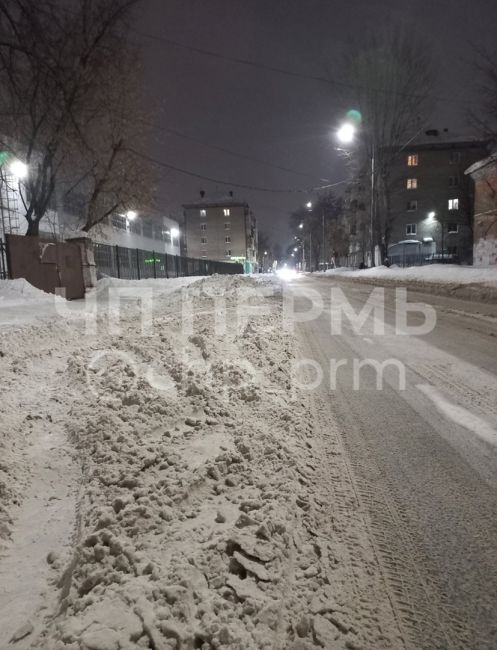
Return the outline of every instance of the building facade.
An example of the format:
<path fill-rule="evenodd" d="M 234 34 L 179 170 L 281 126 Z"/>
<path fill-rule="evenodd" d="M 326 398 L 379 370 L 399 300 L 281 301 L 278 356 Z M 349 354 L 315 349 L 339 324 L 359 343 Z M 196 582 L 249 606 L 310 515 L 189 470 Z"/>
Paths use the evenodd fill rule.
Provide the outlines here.
<path fill-rule="evenodd" d="M 131 218 L 121 214 L 114 214 L 90 230 L 90 236 L 93 241 L 123 247 L 179 255 L 180 251 L 179 224 L 174 220 L 157 214 L 135 215 Z M 84 209 L 84 196 L 81 204 L 77 201 L 58 201 L 55 193 L 54 199 L 46 214 L 40 222 L 40 236 L 46 238 L 57 238 L 64 239 L 75 235 L 81 226 L 81 215 Z M 23 215 L 23 207 L 19 182 L 3 170 L 0 180 L 0 239 L 4 240 L 6 234 L 24 235 L 27 229 L 27 222 Z"/>
<path fill-rule="evenodd" d="M 472 263 L 473 229 L 473 185 L 464 170 L 487 154 L 487 143 L 477 138 L 454 136 L 447 130 L 440 131 L 433 129 L 426 132 L 412 142 L 398 156 L 393 169 L 391 199 L 391 224 L 388 253 L 391 258 L 408 253 L 414 253 L 436 261 L 442 258 L 442 253 L 451 261 Z"/>
<path fill-rule="evenodd" d="M 472 165 L 466 172 L 473 180 L 475 185 L 474 202 L 474 244 L 473 257 L 475 266 L 484 267 L 497 265 L 497 153 Z"/>
<path fill-rule="evenodd" d="M 232 192 L 227 196 L 209 199 L 201 192 L 199 201 L 194 202 L 183 205 L 184 213 L 184 238 L 187 256 L 218 261 L 230 261 L 242 263 L 246 273 L 255 272 L 257 268 L 257 225 L 256 220 L 247 203 L 234 198 Z"/>

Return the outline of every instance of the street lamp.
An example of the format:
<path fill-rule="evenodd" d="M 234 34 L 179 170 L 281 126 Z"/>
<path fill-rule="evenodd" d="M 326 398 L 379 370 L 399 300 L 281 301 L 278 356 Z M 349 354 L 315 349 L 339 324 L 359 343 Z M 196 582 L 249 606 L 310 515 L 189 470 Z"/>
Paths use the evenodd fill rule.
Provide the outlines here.
<path fill-rule="evenodd" d="M 170 235 L 171 233 L 171 238 L 172 240 L 179 237 L 180 231 L 176 228 L 171 228 Z"/>
<path fill-rule="evenodd" d="M 28 166 L 21 161 L 16 159 L 11 162 L 9 166 L 9 170 L 11 174 L 17 178 L 17 180 L 22 180 L 26 178 L 28 174 Z"/>
<path fill-rule="evenodd" d="M 132 210 L 128 210 L 125 215 L 126 216 L 128 220 L 133 221 L 138 216 L 136 211 Z"/>
<path fill-rule="evenodd" d="M 306 203 L 306 208 L 309 210 L 313 209 L 312 208 L 312 202 L 310 201 Z"/>
<path fill-rule="evenodd" d="M 373 140 L 371 156 L 371 191 L 370 214 L 371 258 L 371 265 L 375 266 L 375 251 L 374 232 L 376 205 L 375 197 L 376 187 L 375 175 L 376 176 L 375 144 Z M 350 144 L 354 142 L 357 130 L 354 124 L 350 122 L 346 122 L 336 131 L 336 136 L 339 142 L 343 144 Z"/>
<path fill-rule="evenodd" d="M 356 128 L 352 123 L 346 122 L 339 128 L 336 134 L 338 141 L 343 144 L 350 144 L 354 141 L 356 133 Z"/>

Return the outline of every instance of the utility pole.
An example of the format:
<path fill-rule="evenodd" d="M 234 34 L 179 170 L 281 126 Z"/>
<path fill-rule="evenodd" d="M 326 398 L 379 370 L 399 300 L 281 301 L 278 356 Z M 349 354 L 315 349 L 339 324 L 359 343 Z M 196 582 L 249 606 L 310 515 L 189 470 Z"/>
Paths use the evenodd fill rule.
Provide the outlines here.
<path fill-rule="evenodd" d="M 371 266 L 375 266 L 375 216 L 376 204 L 375 197 L 376 185 L 375 176 L 376 172 L 375 149 L 375 145 L 373 141 L 372 155 L 371 158 L 371 194 L 370 217 L 371 246 Z"/>
<path fill-rule="evenodd" d="M 326 243 L 325 236 L 325 216 L 324 211 L 323 209 L 322 216 L 322 260 L 323 272 L 325 269 L 326 258 L 325 241 Z"/>

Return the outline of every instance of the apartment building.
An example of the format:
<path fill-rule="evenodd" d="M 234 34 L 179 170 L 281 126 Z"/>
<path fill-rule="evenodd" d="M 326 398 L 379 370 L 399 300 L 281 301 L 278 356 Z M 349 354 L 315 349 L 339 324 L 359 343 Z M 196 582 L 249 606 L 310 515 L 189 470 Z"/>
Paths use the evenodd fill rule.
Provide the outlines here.
<path fill-rule="evenodd" d="M 487 155 L 487 142 L 472 136 L 457 136 L 446 130 L 431 129 L 411 142 L 398 156 L 393 172 L 391 202 L 392 225 L 390 235 L 389 256 L 394 257 L 407 251 L 438 259 L 442 253 L 454 261 L 471 263 L 473 240 L 473 184 L 464 171 L 474 163 Z"/>
<path fill-rule="evenodd" d="M 200 200 L 183 205 L 184 213 L 184 232 L 187 256 L 222 261 L 230 261 L 242 263 L 246 273 L 254 272 L 257 267 L 257 225 L 256 220 L 247 202 L 234 198 L 232 191 L 226 196 L 208 198 L 201 190 Z"/>

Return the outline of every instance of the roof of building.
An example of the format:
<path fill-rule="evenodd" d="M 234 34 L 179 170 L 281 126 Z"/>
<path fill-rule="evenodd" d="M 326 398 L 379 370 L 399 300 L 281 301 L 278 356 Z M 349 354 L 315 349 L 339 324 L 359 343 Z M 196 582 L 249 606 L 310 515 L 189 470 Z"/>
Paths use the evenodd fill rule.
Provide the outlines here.
<path fill-rule="evenodd" d="M 428 129 L 420 133 L 405 146 L 404 149 L 431 148 L 454 148 L 464 146 L 480 146 L 484 147 L 488 145 L 488 140 L 474 134 L 464 134 L 453 132 L 446 128 L 442 129 Z"/>
<path fill-rule="evenodd" d="M 218 207 L 230 207 L 228 206 L 237 207 L 248 207 L 248 203 L 244 200 L 235 198 L 232 193 L 227 194 L 223 194 L 207 196 L 201 196 L 199 200 L 198 200 L 183 204 L 183 208 L 195 208 Z"/>
<path fill-rule="evenodd" d="M 476 162 L 468 168 L 465 172 L 465 174 L 470 175 L 474 174 L 482 170 L 487 167 L 497 166 L 497 153 L 493 153 L 493 154 L 486 158 Z"/>

